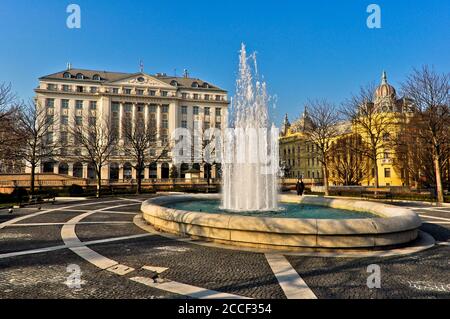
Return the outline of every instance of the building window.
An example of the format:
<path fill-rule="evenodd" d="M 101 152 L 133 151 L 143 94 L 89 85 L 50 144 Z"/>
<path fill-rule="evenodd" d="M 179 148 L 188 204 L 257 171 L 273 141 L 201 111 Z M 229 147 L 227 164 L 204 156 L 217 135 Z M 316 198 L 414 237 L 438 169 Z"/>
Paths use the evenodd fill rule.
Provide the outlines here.
<path fill-rule="evenodd" d="M 384 171 L 385 178 L 390 178 L 391 176 L 391 169 L 389 168 L 385 168 Z"/>
<path fill-rule="evenodd" d="M 82 117 L 80 116 L 76 116 L 75 119 L 75 124 L 79 126 L 81 126 L 83 121 L 82 122 Z"/>
<path fill-rule="evenodd" d="M 193 109 L 193 113 L 194 115 L 198 115 L 199 113 L 199 107 L 198 106 L 194 106 Z"/>
<path fill-rule="evenodd" d="M 98 92 L 98 88 L 96 87 L 90 87 L 90 92 L 93 93 L 97 93 Z"/>
<path fill-rule="evenodd" d="M 163 105 L 162 108 L 162 113 L 169 113 L 169 106 L 167 105 Z"/>
<path fill-rule="evenodd" d="M 166 97 L 168 96 L 168 92 L 166 91 L 161 91 L 161 96 Z"/>
<path fill-rule="evenodd" d="M 210 114 L 210 108 L 209 107 L 205 107 L 204 110 L 204 114 L 205 116 L 209 116 Z"/>
<path fill-rule="evenodd" d="M 156 91 L 154 90 L 150 90 L 149 93 L 150 96 L 156 96 Z"/>
<path fill-rule="evenodd" d="M 130 103 L 125 103 L 124 106 L 124 112 L 129 113 L 133 112 L 132 111 L 132 106 L 134 106 Z"/>
<path fill-rule="evenodd" d="M 84 87 L 82 86 L 77 86 L 76 88 L 76 92 L 79 93 L 83 93 L 84 91 Z"/>
<path fill-rule="evenodd" d="M 67 92 L 71 91 L 70 86 L 68 85 L 62 85 L 62 91 Z"/>
<path fill-rule="evenodd" d="M 55 107 L 54 106 L 54 99 L 49 99 L 51 98 L 47 99 L 46 100 L 46 107 L 51 108 Z"/>
<path fill-rule="evenodd" d="M 168 120 L 166 119 L 162 119 L 162 128 L 167 129 L 168 127 Z"/>
<path fill-rule="evenodd" d="M 97 106 L 97 102 L 95 101 L 91 101 L 90 100 L 89 105 L 90 110 L 96 110 Z"/>
<path fill-rule="evenodd" d="M 221 108 L 216 108 L 215 111 L 216 116 L 221 116 Z"/>
<path fill-rule="evenodd" d="M 81 100 L 76 100 L 75 107 L 76 105 L 76 109 L 80 110 L 83 109 L 83 101 Z"/>
<path fill-rule="evenodd" d="M 101 77 L 97 74 L 96 74 L 93 76 L 93 80 L 96 81 L 102 80 L 101 79 Z"/>
<path fill-rule="evenodd" d="M 215 128 L 217 129 L 221 129 L 221 123 L 220 122 L 216 122 L 215 124 Z"/>
<path fill-rule="evenodd" d="M 151 104 L 150 107 L 150 112 L 152 113 L 156 113 L 157 106 L 155 104 Z"/>
<path fill-rule="evenodd" d="M 65 72 L 63 75 L 63 78 L 71 78 L 71 74 L 69 72 Z"/>
<path fill-rule="evenodd" d="M 114 112 L 119 112 L 120 108 L 120 103 L 116 102 L 112 102 L 111 105 L 111 111 Z"/>
<path fill-rule="evenodd" d="M 210 95 L 209 94 L 205 94 L 204 97 L 205 100 L 210 100 Z"/>
<path fill-rule="evenodd" d="M 182 120 L 181 123 L 181 127 L 183 128 L 187 128 L 187 121 L 186 120 Z"/>
<path fill-rule="evenodd" d="M 124 93 L 128 95 L 130 95 L 132 90 L 128 88 L 126 88 L 125 90 L 124 88 Z"/>
<path fill-rule="evenodd" d="M 55 91 L 57 90 L 57 86 L 54 84 L 47 84 L 47 90 Z"/>
<path fill-rule="evenodd" d="M 199 94 L 194 94 L 193 97 L 193 99 L 198 100 L 199 98 Z"/>
<path fill-rule="evenodd" d="M 68 109 L 69 107 L 69 101 L 68 99 L 65 99 L 61 100 L 61 108 L 64 109 Z"/>
<path fill-rule="evenodd" d="M 47 115 L 46 120 L 46 124 L 50 124 L 49 125 L 53 123 L 54 121 L 54 117 L 51 115 Z"/>
<path fill-rule="evenodd" d="M 95 126 L 96 124 L 96 117 L 91 116 L 90 118 L 89 116 L 89 125 L 91 126 Z"/>
<path fill-rule="evenodd" d="M 113 88 L 112 90 L 113 94 L 119 94 L 119 88 Z"/>
<path fill-rule="evenodd" d="M 221 101 L 222 99 L 221 95 L 216 95 L 215 98 L 216 101 Z"/>
<path fill-rule="evenodd" d="M 188 94 L 186 93 L 182 93 L 182 99 L 187 99 L 188 98 Z"/>
<path fill-rule="evenodd" d="M 188 112 L 188 107 L 186 106 L 182 106 L 181 109 L 181 113 L 183 114 L 187 114 Z"/>
<path fill-rule="evenodd" d="M 137 92 L 137 95 L 143 95 L 144 94 L 144 90 L 140 89 L 139 89 L 135 92 Z"/>
<path fill-rule="evenodd" d="M 62 117 L 61 115 L 61 124 L 64 125 L 68 125 L 68 116 L 63 115 Z"/>
<path fill-rule="evenodd" d="M 76 79 L 84 79 L 84 75 L 80 73 L 79 72 L 76 76 Z"/>
<path fill-rule="evenodd" d="M 210 128 L 210 122 L 204 122 L 204 128 L 205 130 Z"/>

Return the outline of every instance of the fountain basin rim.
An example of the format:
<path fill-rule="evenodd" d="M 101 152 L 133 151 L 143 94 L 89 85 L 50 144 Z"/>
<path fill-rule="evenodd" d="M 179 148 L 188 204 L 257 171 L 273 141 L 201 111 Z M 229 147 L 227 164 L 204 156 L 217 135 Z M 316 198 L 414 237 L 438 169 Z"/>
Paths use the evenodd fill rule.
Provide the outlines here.
<path fill-rule="evenodd" d="M 255 245 L 310 247 L 334 247 L 338 248 L 374 247 L 404 244 L 417 238 L 418 230 L 422 223 L 419 217 L 412 210 L 379 203 L 366 201 L 317 197 L 300 197 L 293 195 L 280 195 L 280 202 L 299 203 L 358 211 L 366 211 L 381 216 L 377 218 L 357 219 L 308 219 L 246 216 L 230 214 L 215 214 L 178 210 L 161 206 L 168 203 L 194 200 L 220 199 L 219 195 L 207 195 L 176 195 L 159 197 L 148 200 L 143 203 L 141 209 L 145 220 L 156 228 L 171 233 L 212 240 L 228 242 L 234 245 Z"/>

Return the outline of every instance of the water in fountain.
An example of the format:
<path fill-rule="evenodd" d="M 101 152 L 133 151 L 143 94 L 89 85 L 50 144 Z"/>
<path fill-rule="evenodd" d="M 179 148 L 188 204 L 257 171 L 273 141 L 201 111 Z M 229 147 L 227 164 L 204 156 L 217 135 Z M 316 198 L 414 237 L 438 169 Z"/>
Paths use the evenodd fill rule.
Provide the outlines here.
<path fill-rule="evenodd" d="M 243 43 L 240 54 L 239 77 L 236 84 L 236 94 L 233 100 L 229 126 L 230 128 L 225 135 L 224 140 L 223 187 L 223 209 L 238 211 L 264 211 L 277 210 L 278 206 L 277 196 L 278 192 L 278 185 L 277 181 L 279 169 L 278 130 L 274 125 L 269 124 L 269 98 L 267 94 L 265 82 L 259 81 L 255 55 L 248 57 L 246 51 Z M 253 61 L 253 71 L 249 62 Z"/>

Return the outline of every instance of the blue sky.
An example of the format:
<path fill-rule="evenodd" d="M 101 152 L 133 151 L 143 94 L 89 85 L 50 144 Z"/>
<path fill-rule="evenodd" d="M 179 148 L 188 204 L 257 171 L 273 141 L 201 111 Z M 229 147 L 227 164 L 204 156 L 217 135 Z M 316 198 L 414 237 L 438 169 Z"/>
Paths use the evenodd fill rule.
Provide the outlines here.
<path fill-rule="evenodd" d="M 271 94 L 276 94 L 278 98 L 276 122 L 280 121 L 286 111 L 293 119 L 302 112 L 304 102 L 309 98 L 323 97 L 339 103 L 362 85 L 380 79 L 382 70 L 386 70 L 391 83 L 396 86 L 415 65 L 432 64 L 441 72 L 450 72 L 450 0 L 397 0 L 383 1 L 379 0 L 253 1 L 180 1 L 56 0 L 2 0 L 0 6 L 0 82 L 9 81 L 22 98 L 31 98 L 39 76 L 63 70 L 69 61 L 76 67 L 115 71 L 138 72 L 140 59 L 144 60 L 146 73 L 163 72 L 181 74 L 186 67 L 192 76 L 202 78 L 233 92 L 240 45 L 244 41 L 250 51 L 257 51 L 259 67 L 267 82 Z M 72 3 L 80 4 L 82 12 L 82 28 L 75 30 L 66 28 L 66 7 Z M 380 4 L 382 11 L 382 28 L 374 30 L 366 27 L 366 7 L 372 3 Z"/>

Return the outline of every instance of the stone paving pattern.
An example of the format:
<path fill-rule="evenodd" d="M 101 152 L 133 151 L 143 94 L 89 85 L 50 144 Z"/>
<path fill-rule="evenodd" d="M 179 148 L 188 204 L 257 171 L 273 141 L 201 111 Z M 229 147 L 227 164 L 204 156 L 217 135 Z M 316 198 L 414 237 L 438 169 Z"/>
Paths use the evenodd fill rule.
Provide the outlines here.
<path fill-rule="evenodd" d="M 147 265 L 169 268 L 160 278 L 205 288 L 255 298 L 286 298 L 263 254 L 201 246 L 154 235 L 143 238 L 93 245 L 89 247 L 106 257 L 137 269 L 129 275 L 121 276 L 97 268 L 67 249 L 37 254 L 5 258 L 0 258 L 0 298 L 159 298 L 182 298 L 186 297 L 150 287 L 131 281 L 131 277 L 152 275 L 141 267 Z M 381 258 L 333 258 L 286 256 L 290 263 L 319 298 L 450 298 L 450 246 L 437 246 L 431 249 L 413 255 Z M 31 227 L 8 227 L 0 230 L 0 254 L 64 244 L 60 236 L 61 226 L 35 226 Z M 99 200 L 42 205 L 42 210 L 81 204 L 92 203 L 86 206 L 73 207 L 81 212 L 74 212 L 69 209 L 50 213 L 24 220 L 18 223 L 62 223 L 88 211 L 124 204 L 132 205 L 108 210 L 138 213 L 140 204 L 111 198 Z M 142 234 L 146 232 L 132 224 L 76 225 L 76 232 L 81 241 L 87 241 Z M 132 222 L 134 215 L 112 214 L 100 212 L 85 218 L 81 222 L 114 222 L 121 221 Z M 440 241 L 450 241 L 450 225 L 425 223 L 422 229 Z M 70 289 L 64 284 L 69 274 L 66 268 L 70 263 L 79 265 L 82 272 L 82 289 Z M 369 264 L 377 264 L 381 267 L 382 289 L 368 289 L 366 285 L 368 274 L 366 270 Z M 37 208 L 16 210 L 12 215 L 0 211 L 0 222 L 37 212 Z M 421 214 L 450 218 L 450 208 L 448 212 L 444 211 L 417 210 Z M 132 197 L 142 199 L 146 197 Z"/>

